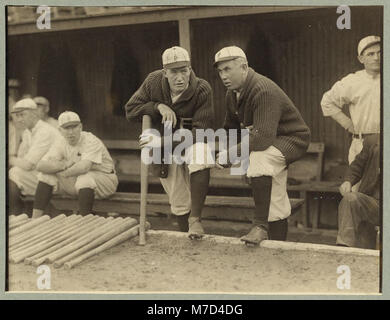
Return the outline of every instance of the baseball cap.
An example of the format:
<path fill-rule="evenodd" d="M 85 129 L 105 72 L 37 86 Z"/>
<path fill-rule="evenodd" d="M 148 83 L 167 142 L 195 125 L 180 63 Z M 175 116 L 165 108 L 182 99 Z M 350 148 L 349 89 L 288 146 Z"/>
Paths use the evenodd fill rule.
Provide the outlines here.
<path fill-rule="evenodd" d="M 227 46 L 229 47 L 225 47 L 219 51 L 215 54 L 215 59 L 214 66 L 215 66 L 220 62 L 226 61 L 233 60 L 237 58 L 242 58 L 247 59 L 245 54 L 243 50 L 240 48 L 236 46 Z"/>
<path fill-rule="evenodd" d="M 178 68 L 186 66 L 190 66 L 190 58 L 188 52 L 184 48 L 176 46 L 175 46 L 165 50 L 162 56 L 162 61 L 164 69 L 165 68 Z"/>
<path fill-rule="evenodd" d="M 18 79 L 9 79 L 8 82 L 8 86 L 11 88 L 18 88 L 20 85 L 20 83 Z"/>
<path fill-rule="evenodd" d="M 367 48 L 377 43 L 380 43 L 381 39 L 379 36 L 375 36 L 371 35 L 372 36 L 368 36 L 360 40 L 359 44 L 358 45 L 358 55 L 360 56 L 366 48 Z"/>
<path fill-rule="evenodd" d="M 34 97 L 33 99 L 36 103 L 38 105 L 42 105 L 49 106 L 49 102 L 46 98 L 41 96 L 36 96 L 38 97 Z"/>
<path fill-rule="evenodd" d="M 62 113 L 61 113 L 59 117 L 58 118 L 58 124 L 59 126 L 64 128 L 68 126 L 73 124 L 73 125 L 81 123 L 81 121 L 77 113 L 70 111 L 66 111 Z"/>
<path fill-rule="evenodd" d="M 26 110 L 37 110 L 37 105 L 34 101 L 33 99 L 29 98 L 24 98 L 26 99 L 22 99 L 15 103 L 12 109 L 11 113 L 15 113 L 20 112 Z"/>

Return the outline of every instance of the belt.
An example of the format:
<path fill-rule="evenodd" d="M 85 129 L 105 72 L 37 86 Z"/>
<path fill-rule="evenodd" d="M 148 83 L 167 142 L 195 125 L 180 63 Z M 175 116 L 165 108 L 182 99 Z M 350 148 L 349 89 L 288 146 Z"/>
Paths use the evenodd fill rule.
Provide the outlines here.
<path fill-rule="evenodd" d="M 375 135 L 377 133 L 370 133 L 368 134 L 352 134 L 352 137 L 357 139 L 362 138 L 364 138 L 371 135 Z"/>

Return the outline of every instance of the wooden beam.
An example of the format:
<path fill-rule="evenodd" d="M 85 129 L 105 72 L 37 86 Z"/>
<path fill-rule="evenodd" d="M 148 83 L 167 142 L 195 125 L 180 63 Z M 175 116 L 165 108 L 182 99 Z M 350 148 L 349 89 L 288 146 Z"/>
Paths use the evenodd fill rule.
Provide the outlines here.
<path fill-rule="evenodd" d="M 191 43 L 190 34 L 190 26 L 189 19 L 180 19 L 179 22 L 179 40 L 180 46 L 186 49 L 191 57 L 191 46 L 190 41 Z"/>
<path fill-rule="evenodd" d="M 322 7 L 284 6 L 266 6 L 262 7 L 258 6 L 235 7 L 231 6 L 209 6 L 189 7 L 176 7 L 150 8 L 149 10 L 141 9 L 136 9 L 132 11 L 125 11 L 119 14 L 111 14 L 88 16 L 80 18 L 54 19 L 51 20 L 51 29 L 45 29 L 41 30 L 36 27 L 36 21 L 29 21 L 20 23 L 8 24 L 8 36 L 37 33 L 62 31 L 93 28 L 119 26 L 136 24 L 160 22 L 174 21 L 178 21 L 182 19 L 198 19 L 229 16 L 234 16 L 275 12 L 298 11 L 321 8 Z"/>

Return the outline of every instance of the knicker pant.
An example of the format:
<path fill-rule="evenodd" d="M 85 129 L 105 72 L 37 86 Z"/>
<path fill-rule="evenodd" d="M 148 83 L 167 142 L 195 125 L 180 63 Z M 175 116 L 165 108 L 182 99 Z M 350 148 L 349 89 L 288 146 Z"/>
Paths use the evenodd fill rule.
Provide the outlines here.
<path fill-rule="evenodd" d="M 209 146 L 205 143 L 197 143 L 185 149 L 185 155 L 182 159 L 183 164 L 178 164 L 175 160 L 168 166 L 168 177 L 160 179 L 162 185 L 168 196 L 172 214 L 180 216 L 184 215 L 191 211 L 191 199 L 190 176 L 192 173 L 209 168 L 214 167 L 214 161 Z"/>
<path fill-rule="evenodd" d="M 35 195 L 35 193 L 38 183 L 38 172 L 34 170 L 28 171 L 25 170 L 18 167 L 12 167 L 9 171 L 9 180 L 13 181 L 18 187 L 20 190 L 21 194 L 26 196 L 29 195 Z"/>
<path fill-rule="evenodd" d="M 115 193 L 118 185 L 118 179 L 115 173 L 109 174 L 98 171 L 89 171 L 88 173 L 75 177 L 69 177 L 65 178 L 52 174 L 46 174 L 40 173 L 38 177 L 39 181 L 41 181 L 54 187 L 53 192 L 55 194 L 65 194 L 76 197 L 78 194 L 80 189 L 89 188 L 95 190 L 95 199 L 103 199 L 108 197 Z"/>

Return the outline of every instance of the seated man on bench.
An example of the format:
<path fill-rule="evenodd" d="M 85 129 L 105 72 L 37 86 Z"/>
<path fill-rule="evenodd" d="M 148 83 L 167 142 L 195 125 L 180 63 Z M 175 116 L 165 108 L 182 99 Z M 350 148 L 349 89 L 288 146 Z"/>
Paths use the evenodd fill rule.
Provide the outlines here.
<path fill-rule="evenodd" d="M 33 210 L 33 218 L 40 217 L 43 213 L 51 198 L 53 193 L 62 194 L 66 194 L 78 197 L 79 205 L 79 213 L 84 215 L 92 212 L 93 204 L 95 198 L 102 199 L 109 197 L 116 192 L 118 181 L 114 168 L 114 164 L 110 155 L 102 141 L 90 132 L 82 131 L 82 124 L 78 115 L 74 112 L 66 111 L 59 116 L 58 121 L 60 131 L 62 135 L 53 145 L 47 153 L 37 165 L 39 183 L 35 195 Z"/>
<path fill-rule="evenodd" d="M 363 143 L 363 148 L 361 152 L 351 164 L 348 170 L 345 181 L 340 187 L 340 192 L 343 197 L 339 205 L 338 214 L 338 229 L 337 244 L 341 246 L 356 247 L 361 245 L 361 236 L 359 233 L 359 227 L 362 222 L 368 222 L 373 225 L 378 226 L 380 222 L 379 209 L 380 187 L 380 145 L 379 134 L 368 136 Z M 358 192 L 352 191 L 352 186 L 361 181 Z"/>

